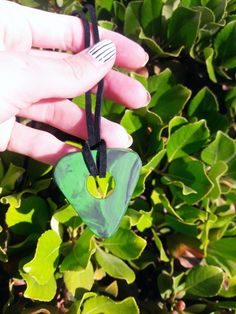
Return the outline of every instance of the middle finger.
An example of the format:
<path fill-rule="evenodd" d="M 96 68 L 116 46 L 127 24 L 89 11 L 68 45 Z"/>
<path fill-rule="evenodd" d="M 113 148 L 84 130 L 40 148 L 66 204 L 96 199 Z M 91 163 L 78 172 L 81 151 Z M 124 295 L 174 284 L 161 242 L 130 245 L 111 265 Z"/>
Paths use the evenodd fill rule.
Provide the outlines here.
<path fill-rule="evenodd" d="M 63 100 L 55 99 L 49 100 L 44 100 L 34 104 L 27 108 L 20 111 L 19 116 L 32 120 L 42 122 L 52 126 L 64 132 L 83 139 L 87 139 L 86 116 L 85 111 L 67 99 Z M 108 147 L 114 147 L 125 148 L 129 147 L 132 143 L 132 139 L 130 136 L 122 126 L 116 123 L 110 121 L 102 117 L 101 122 L 101 137 L 105 140 Z"/>

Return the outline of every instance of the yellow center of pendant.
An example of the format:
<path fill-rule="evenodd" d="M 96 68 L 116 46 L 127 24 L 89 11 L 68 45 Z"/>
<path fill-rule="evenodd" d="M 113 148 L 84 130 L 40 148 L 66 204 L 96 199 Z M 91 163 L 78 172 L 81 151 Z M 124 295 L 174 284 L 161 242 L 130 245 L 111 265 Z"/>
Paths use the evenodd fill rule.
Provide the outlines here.
<path fill-rule="evenodd" d="M 112 175 L 108 172 L 107 172 L 105 178 L 100 178 L 99 176 L 93 177 L 94 176 L 89 176 L 87 179 L 86 186 L 89 193 L 94 197 L 98 199 L 104 199 L 109 197 L 113 192 L 115 188 L 115 181 Z"/>

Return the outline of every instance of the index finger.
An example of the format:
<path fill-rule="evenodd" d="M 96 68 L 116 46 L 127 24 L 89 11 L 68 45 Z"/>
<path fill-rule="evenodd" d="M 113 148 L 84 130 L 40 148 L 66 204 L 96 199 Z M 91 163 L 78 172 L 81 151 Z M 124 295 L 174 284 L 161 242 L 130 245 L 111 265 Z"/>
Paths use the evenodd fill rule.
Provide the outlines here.
<path fill-rule="evenodd" d="M 32 33 L 32 46 L 43 48 L 55 48 L 67 51 L 77 52 L 83 49 L 84 41 L 84 35 L 82 22 L 79 18 L 72 16 L 52 13 L 22 6 L 20 8 L 16 5 L 15 9 L 20 9 L 21 12 L 27 20 Z M 117 51 L 117 56 L 116 63 L 118 66 L 125 67 L 132 69 L 143 67 L 148 60 L 148 55 L 141 46 L 121 34 L 111 31 L 99 27 L 100 40 L 109 39 L 115 43 Z"/>

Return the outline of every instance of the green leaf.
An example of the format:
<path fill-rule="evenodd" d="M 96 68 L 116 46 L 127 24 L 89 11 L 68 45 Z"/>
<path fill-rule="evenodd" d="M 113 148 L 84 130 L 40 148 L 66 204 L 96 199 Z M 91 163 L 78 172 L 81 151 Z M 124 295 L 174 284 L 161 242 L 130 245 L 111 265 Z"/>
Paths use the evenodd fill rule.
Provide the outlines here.
<path fill-rule="evenodd" d="M 95 5 L 105 9 L 109 11 L 113 8 L 112 7 L 113 0 L 96 0 L 95 3 L 97 4 Z"/>
<path fill-rule="evenodd" d="M 125 12 L 124 29 L 124 35 L 129 36 L 127 37 L 137 38 L 141 28 L 140 21 L 140 17 L 141 7 L 143 2 L 141 1 L 132 1 L 134 2 L 130 2 L 127 7 Z"/>
<path fill-rule="evenodd" d="M 25 171 L 25 169 L 21 167 L 16 166 L 13 164 L 11 162 L 8 168 L 0 183 L 0 190 L 3 189 L 2 193 L 5 194 L 13 190 L 15 186 L 17 180 L 22 176 Z"/>
<path fill-rule="evenodd" d="M 168 262 L 169 260 L 169 259 L 166 254 L 164 248 L 160 239 L 154 229 L 152 229 L 152 231 L 154 239 L 155 244 L 160 253 L 160 260 L 164 262 Z"/>
<path fill-rule="evenodd" d="M 144 0 L 143 3 L 141 10 L 141 19 L 140 17 L 142 28 L 143 26 L 144 33 L 148 36 L 153 37 L 151 36 L 156 36 L 160 33 L 162 16 L 161 17 L 163 3 L 161 2 L 163 1 L 149 0 Z"/>
<path fill-rule="evenodd" d="M 190 50 L 196 39 L 198 30 L 200 23 L 200 13 L 191 9 L 183 7 L 178 7 L 174 12 L 169 22 L 167 35 L 169 43 L 174 49 L 183 46 L 187 49 Z"/>
<path fill-rule="evenodd" d="M 183 126 L 188 124 L 188 120 L 185 118 L 180 116 L 176 116 L 172 118 L 169 123 L 168 128 L 168 134 L 170 138 L 172 134 L 178 129 Z"/>
<path fill-rule="evenodd" d="M 226 297 L 227 298 L 231 298 L 236 296 L 236 276 L 235 276 L 231 278 L 228 278 L 227 281 L 227 286 L 225 287 L 223 286 L 221 291 L 220 292 L 220 296 Z"/>
<path fill-rule="evenodd" d="M 44 301 L 42 302 L 47 302 L 51 301 L 54 297 L 55 296 L 57 287 L 55 278 L 52 275 L 50 278 L 46 278 L 49 280 L 44 284 L 40 285 L 35 279 L 28 274 L 23 272 L 21 272 L 21 274 L 23 278 L 26 282 L 27 287 L 24 293 L 24 297 L 35 300 Z"/>
<path fill-rule="evenodd" d="M 165 218 L 165 220 L 168 226 L 169 226 L 176 231 L 182 234 L 184 234 L 188 236 L 197 237 L 198 233 L 197 226 L 194 224 L 189 224 L 182 221 L 177 220 L 175 217 L 168 215 L 166 215 Z"/>
<path fill-rule="evenodd" d="M 80 236 L 72 250 L 65 258 L 62 263 L 60 269 L 62 272 L 64 271 L 71 270 L 69 271 L 75 270 L 75 271 L 79 268 L 87 268 L 89 262 L 91 257 L 95 252 L 95 240 L 94 235 L 88 228 L 84 230 L 84 231 Z"/>
<path fill-rule="evenodd" d="M 103 269 L 106 273 L 112 277 L 119 279 L 125 279 L 128 284 L 132 283 L 135 279 L 135 275 L 134 271 L 130 268 L 120 259 L 113 255 L 107 253 L 98 247 L 97 250 L 95 254 L 96 259 L 98 263 Z"/>
<path fill-rule="evenodd" d="M 210 9 L 211 9 L 215 16 L 216 20 L 221 20 L 221 19 L 225 13 L 226 10 L 227 0 L 206 0 L 206 6 Z"/>
<path fill-rule="evenodd" d="M 14 233 L 24 235 L 28 235 L 34 232 L 41 233 L 45 229 L 48 222 L 49 216 L 49 211 L 48 204 L 41 197 L 37 196 L 29 196 L 31 197 L 25 198 L 21 201 L 20 207 L 12 202 L 7 211 L 6 216 L 6 222 L 8 226 Z"/>
<path fill-rule="evenodd" d="M 210 171 L 208 172 L 208 176 L 212 182 L 213 182 L 214 186 L 209 196 L 214 199 L 215 199 L 219 198 L 221 193 L 220 178 L 226 173 L 228 168 L 226 164 L 223 162 L 219 160 L 212 166 Z"/>
<path fill-rule="evenodd" d="M 190 90 L 182 85 L 178 84 L 169 89 L 159 97 L 160 93 L 158 91 L 158 97 L 153 96 L 154 98 L 152 101 L 152 111 L 156 113 L 162 120 L 165 124 L 172 118 L 183 110 L 184 107 L 191 95 L 191 90 Z M 155 100 L 155 105 L 154 103 Z"/>
<path fill-rule="evenodd" d="M 134 233 L 133 231 L 121 228 L 112 236 L 101 243 L 106 248 L 112 253 L 121 258 L 126 260 L 130 260 L 137 259 L 141 254 L 145 248 L 147 243 L 144 239 Z"/>
<path fill-rule="evenodd" d="M 215 49 L 208 47 L 203 50 L 207 69 L 207 70 L 209 77 L 214 83 L 217 83 L 217 79 L 215 74 L 214 63 L 213 65 L 214 57 L 214 50 Z"/>
<path fill-rule="evenodd" d="M 160 134 L 162 127 L 162 123 L 160 118 L 154 113 L 150 111 L 146 108 L 141 108 L 143 109 L 138 109 L 134 111 L 128 110 L 127 109 L 121 121 L 122 126 L 124 126 L 128 133 L 131 134 L 134 140 L 133 149 L 141 156 L 143 160 L 149 159 L 149 157 L 153 157 L 153 155 L 158 153 L 163 148 L 163 144 L 160 140 Z"/>
<path fill-rule="evenodd" d="M 183 196 L 184 195 L 197 194 L 197 191 L 183 183 L 183 182 L 176 180 L 171 179 L 167 176 L 163 176 L 165 177 L 162 177 L 162 182 L 167 185 L 171 185 L 181 188 Z"/>
<path fill-rule="evenodd" d="M 50 184 L 52 179 L 50 178 L 48 179 L 42 179 L 37 181 L 32 184 L 31 192 L 33 193 L 37 193 L 44 190 L 48 188 Z"/>
<path fill-rule="evenodd" d="M 133 197 L 136 197 L 142 194 L 145 190 L 145 183 L 148 177 L 152 172 L 160 163 L 164 156 L 165 156 L 166 150 L 160 150 L 147 164 L 142 167 L 138 182 L 136 186 L 135 190 L 133 194 Z"/>
<path fill-rule="evenodd" d="M 148 106 L 150 108 L 154 106 L 153 104 L 153 100 L 155 104 L 160 97 L 168 90 L 176 84 L 174 77 L 170 69 L 168 68 L 164 70 L 158 75 L 154 75 L 149 77 L 148 80 L 148 89 L 150 93 L 155 93 L 152 97 L 152 98 Z"/>
<path fill-rule="evenodd" d="M 118 20 L 118 22 L 124 23 L 125 13 L 126 8 L 124 4 L 117 1 L 113 1 L 113 5 L 115 21 Z"/>
<path fill-rule="evenodd" d="M 183 206 L 178 207 L 177 212 L 185 223 L 193 224 L 197 222 L 198 221 L 205 221 L 207 218 L 207 213 L 204 211 L 195 207 L 190 206 L 186 204 L 181 205 Z"/>
<path fill-rule="evenodd" d="M 128 208 L 125 216 L 123 217 L 128 217 L 129 221 L 130 221 L 130 225 L 129 227 L 133 226 L 137 226 L 140 224 L 145 226 L 147 224 L 148 226 L 151 219 L 152 219 L 151 215 L 152 211 L 148 212 L 142 210 L 138 211 L 134 209 L 130 208 Z M 151 223 L 149 227 L 152 225 L 152 220 Z M 149 216 L 149 219 L 146 217 Z M 145 230 L 146 228 L 142 229 Z M 139 227 L 138 230 L 140 230 Z M 142 221 L 143 219 L 143 223 Z"/>
<path fill-rule="evenodd" d="M 92 297 L 95 297 L 97 294 L 93 292 L 85 292 L 79 300 L 74 302 L 70 308 L 68 314 L 81 314 L 81 309 L 82 305 L 84 302 L 86 300 Z"/>
<path fill-rule="evenodd" d="M 228 170 L 225 174 L 225 179 L 228 180 L 228 185 L 234 189 L 236 188 L 236 158 L 234 158 L 230 160 L 228 164 Z"/>
<path fill-rule="evenodd" d="M 203 87 L 192 100 L 189 105 L 188 109 L 188 113 L 190 117 L 196 117 L 199 119 L 204 119 L 207 121 L 207 125 L 212 132 L 212 133 L 216 133 L 219 130 L 223 130 L 223 131 L 227 130 L 228 126 L 228 122 L 226 118 L 222 115 L 219 112 L 219 106 L 218 101 L 215 95 L 210 91 L 208 87 Z"/>
<path fill-rule="evenodd" d="M 204 197 L 210 192 L 213 187 L 212 183 L 206 174 L 204 166 L 200 161 L 192 159 L 189 157 L 176 159 L 172 162 L 169 168 L 168 174 L 166 176 L 174 182 L 178 181 L 183 183 L 187 187 L 197 192 L 185 195 L 178 189 L 174 186 L 170 185 L 173 194 L 177 196 L 177 195 L 188 204 L 193 204 L 200 200 Z"/>
<path fill-rule="evenodd" d="M 221 289 L 223 282 L 224 278 L 223 276 L 223 272 L 220 268 L 213 266 L 197 266 L 190 270 L 190 271 L 187 276 L 185 290 L 186 288 L 187 293 L 198 296 L 205 297 L 212 297 L 218 295 L 218 294 Z"/>
<path fill-rule="evenodd" d="M 60 8 L 63 6 L 64 0 L 56 0 L 57 6 Z"/>
<path fill-rule="evenodd" d="M 16 244 L 9 245 L 8 247 L 8 251 L 9 255 L 13 255 L 18 254 L 27 250 L 31 250 L 34 248 L 35 248 L 39 235 L 36 233 L 31 233 L 30 235 L 26 237 L 23 241 Z"/>
<path fill-rule="evenodd" d="M 116 280 L 114 280 L 111 284 L 106 287 L 105 292 L 110 295 L 114 297 L 117 297 L 119 292 L 119 289 L 118 284 Z"/>
<path fill-rule="evenodd" d="M 137 28 L 137 34 L 139 30 L 139 36 L 138 34 L 139 40 L 141 40 L 143 44 L 149 48 L 156 56 L 163 57 L 178 57 L 182 51 L 184 47 L 181 47 L 177 49 L 170 52 L 168 51 L 164 51 L 158 43 L 153 39 L 146 36 L 145 35 L 141 28 L 139 29 Z"/>
<path fill-rule="evenodd" d="M 207 140 L 209 136 L 209 132 L 207 128 L 204 119 L 195 123 L 190 123 L 183 126 L 174 132 L 168 141 L 166 146 L 169 163 L 170 162 L 177 158 L 183 157 L 183 156 L 194 153 L 200 150 L 203 145 Z"/>
<path fill-rule="evenodd" d="M 165 299 L 169 299 L 172 293 L 173 287 L 173 280 L 170 275 L 169 275 L 165 273 L 161 273 L 158 277 L 158 281 L 157 279 L 158 284 L 158 288 L 160 292 L 162 299 L 167 300 Z"/>
<path fill-rule="evenodd" d="M 59 255 L 59 251 L 61 243 L 61 240 L 57 233 L 52 230 L 48 230 L 42 234 L 38 241 L 38 242 L 34 258 L 30 262 L 26 263 L 23 267 L 24 272 L 34 279 L 38 284 L 42 285 L 46 284 L 53 275 L 56 269 L 56 266 Z"/>
<path fill-rule="evenodd" d="M 236 257 L 235 238 L 233 237 L 227 237 L 229 238 L 224 238 L 214 241 L 211 242 L 208 247 L 207 252 L 207 262 L 215 265 L 220 267 L 225 270 L 224 271 L 228 273 L 229 276 L 235 276 L 236 274 Z"/>
<path fill-rule="evenodd" d="M 47 3 L 46 0 L 19 0 L 19 3 L 25 6 L 29 6 L 35 8 L 40 8 L 44 7 L 45 10 L 45 5 L 47 8 L 46 3 Z"/>
<path fill-rule="evenodd" d="M 171 205 L 168 198 L 167 197 L 163 190 L 159 189 L 157 189 L 157 194 L 158 202 L 156 203 L 161 203 L 165 209 L 168 213 L 175 216 L 180 219 L 181 219 L 181 218 L 175 210 Z"/>
<path fill-rule="evenodd" d="M 64 225 L 68 227 L 72 227 L 74 229 L 78 227 L 82 224 L 82 220 L 81 219 L 78 215 L 76 211 L 74 209 L 70 204 L 66 204 L 54 213 L 53 217 L 59 222 Z"/>
<path fill-rule="evenodd" d="M 214 42 L 214 46 L 217 56 L 217 60 L 218 64 L 229 69 L 235 68 L 236 66 L 236 21 L 231 21 L 233 22 L 228 23 L 217 35 Z"/>
<path fill-rule="evenodd" d="M 90 291 L 92 287 L 94 282 L 94 273 L 92 264 L 89 261 L 87 268 L 76 271 L 65 271 L 63 274 L 63 278 L 67 289 L 72 295 L 77 297 L 78 299 L 79 291 L 83 289 Z"/>
<path fill-rule="evenodd" d="M 202 160 L 206 163 L 210 165 L 214 165 L 215 163 L 219 161 L 223 161 L 227 163 L 234 159 L 236 154 L 236 148 L 235 141 L 232 139 L 227 135 L 220 131 L 218 132 L 217 132 L 215 140 L 212 142 L 202 151 L 201 156 Z"/>
<path fill-rule="evenodd" d="M 104 296 L 95 296 L 97 297 L 90 298 L 84 302 L 83 306 L 83 310 L 81 314 L 101 314 L 99 313 L 108 314 L 112 314 L 110 313 L 117 314 L 138 314 L 140 313 L 137 305 L 134 298 L 130 297 L 129 297 L 124 300 L 119 302 L 115 302 L 109 298 Z"/>
<path fill-rule="evenodd" d="M 149 211 L 151 212 L 146 212 L 142 210 L 139 212 L 141 215 L 141 216 L 136 226 L 137 226 L 137 229 L 141 232 L 145 232 L 143 231 L 151 227 L 153 222 L 153 218 L 152 216 L 153 210 Z"/>
<path fill-rule="evenodd" d="M 116 25 L 112 22 L 105 20 L 99 20 L 98 23 L 98 25 L 106 29 L 114 31 L 116 27 Z"/>

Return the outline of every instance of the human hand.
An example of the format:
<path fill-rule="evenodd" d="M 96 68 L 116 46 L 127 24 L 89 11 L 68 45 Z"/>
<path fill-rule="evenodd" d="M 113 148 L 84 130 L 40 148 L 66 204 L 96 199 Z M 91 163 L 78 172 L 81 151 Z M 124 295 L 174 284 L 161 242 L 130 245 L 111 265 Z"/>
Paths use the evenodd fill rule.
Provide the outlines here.
<path fill-rule="evenodd" d="M 69 134 L 87 139 L 87 132 L 84 111 L 68 100 L 81 94 L 94 87 L 106 74 L 104 96 L 129 108 L 138 108 L 146 106 L 151 97 L 140 83 L 125 75 L 111 69 L 114 63 L 119 66 L 134 69 L 144 66 L 148 58 L 142 47 L 121 35 L 101 28 L 99 30 L 101 40 L 107 40 L 99 43 L 103 47 L 107 46 L 114 53 L 116 49 L 116 55 L 109 54 L 110 58 L 104 62 L 98 62 L 89 54 L 89 50 L 83 50 L 83 27 L 81 21 L 76 17 L 56 14 L 25 7 L 9 1 L 0 0 L 0 102 L 1 106 L 0 121 L 0 151 L 8 150 L 29 156 L 46 163 L 53 164 L 62 156 L 77 149 L 59 140 L 51 134 L 41 130 L 37 130 L 21 124 L 15 121 L 15 115 L 46 123 Z M 106 142 L 108 147 L 129 147 L 132 141 L 122 126 L 102 117 L 101 126 L 101 136 Z M 56 48 L 63 51 L 80 52 L 73 55 L 68 53 L 40 50 L 34 48 Z"/>

